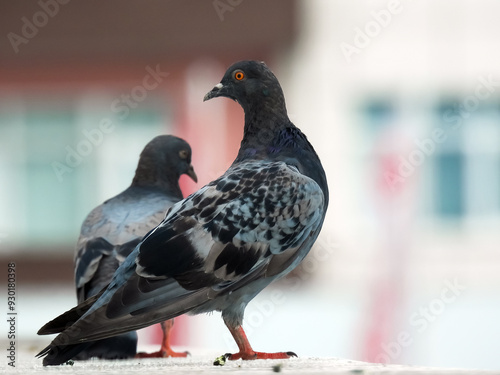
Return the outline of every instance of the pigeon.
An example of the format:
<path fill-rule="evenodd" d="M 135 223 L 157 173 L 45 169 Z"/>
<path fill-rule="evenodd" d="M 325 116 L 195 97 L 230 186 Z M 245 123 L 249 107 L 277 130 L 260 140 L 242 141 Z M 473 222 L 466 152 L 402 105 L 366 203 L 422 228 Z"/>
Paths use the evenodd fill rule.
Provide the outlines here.
<path fill-rule="evenodd" d="M 131 185 L 126 190 L 92 210 L 83 223 L 75 254 L 75 279 L 77 295 L 79 303 L 95 295 L 109 284 L 116 270 L 146 234 L 160 223 L 171 206 L 183 198 L 179 183 L 180 175 L 186 174 L 197 183 L 197 177 L 191 164 L 191 147 L 183 139 L 169 135 L 162 135 L 156 137 L 147 144 L 141 154 L 135 175 Z M 119 359 L 135 357 L 137 345 L 137 333 L 132 331 L 121 335 L 96 342 L 77 355 L 75 359 L 83 360 L 93 357 L 108 359 Z M 186 356 L 186 353 L 175 353 L 169 346 L 169 330 L 173 324 L 172 320 L 161 323 L 164 335 L 161 351 L 150 354 L 140 354 L 140 356 Z"/>
<path fill-rule="evenodd" d="M 219 311 L 238 347 L 239 352 L 220 356 L 222 360 L 284 359 L 296 356 L 292 351 L 271 353 L 253 351 L 242 327 L 245 309 L 248 303 L 269 284 L 291 272 L 306 256 L 320 233 L 328 205 L 328 187 L 325 173 L 319 158 L 308 139 L 288 118 L 283 91 L 276 77 L 265 63 L 256 61 L 241 61 L 230 66 L 219 83 L 204 96 L 204 101 L 221 96 L 237 101 L 244 110 L 244 134 L 236 159 L 224 174 L 173 206 L 163 221 L 142 240 L 116 271 L 110 284 L 106 289 L 46 324 L 39 332 L 61 333 L 37 355 L 44 358 L 43 365 L 62 364 L 85 347 L 87 342 L 113 336 L 173 318 L 184 313 L 195 314 Z"/>

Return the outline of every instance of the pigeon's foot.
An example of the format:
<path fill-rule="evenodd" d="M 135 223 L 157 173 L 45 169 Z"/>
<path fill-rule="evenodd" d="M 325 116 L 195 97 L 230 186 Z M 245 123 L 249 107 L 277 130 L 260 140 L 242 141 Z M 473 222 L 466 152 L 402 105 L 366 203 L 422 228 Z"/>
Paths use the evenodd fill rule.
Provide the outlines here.
<path fill-rule="evenodd" d="M 159 350 L 159 351 L 151 353 L 147 353 L 143 352 L 139 353 L 136 354 L 135 358 L 159 358 L 178 357 L 187 357 L 190 353 L 186 351 L 187 352 L 176 352 L 171 349 L 165 350 L 163 348 Z"/>
<path fill-rule="evenodd" d="M 161 322 L 161 326 L 163 333 L 163 337 L 161 349 L 157 352 L 149 353 L 145 353 L 141 352 L 136 355 L 136 358 L 156 358 L 179 357 L 186 357 L 190 354 L 188 351 L 184 352 L 177 352 L 172 349 L 170 345 L 170 336 L 169 334 L 174 324 L 173 319 Z"/>
<path fill-rule="evenodd" d="M 296 353 L 290 352 L 279 352 L 273 353 L 259 352 L 252 351 L 248 352 L 241 352 L 233 354 L 227 353 L 225 356 L 227 360 L 236 360 L 241 359 L 245 360 L 266 359 L 287 359 L 293 357 L 297 357 Z"/>
<path fill-rule="evenodd" d="M 287 359 L 293 357 L 297 357 L 296 353 L 290 352 L 280 352 L 272 353 L 258 352 L 252 351 L 250 352 L 241 352 L 233 354 L 227 353 L 216 358 L 213 364 L 216 366 L 224 366 L 227 360 L 236 360 L 241 359 L 245 360 L 268 359 Z"/>
<path fill-rule="evenodd" d="M 234 360 L 241 359 L 245 360 L 266 359 L 287 359 L 293 357 L 297 357 L 296 353 L 290 352 L 279 352 L 273 353 L 257 352 L 253 350 L 250 344 L 242 327 L 241 326 L 233 327 L 225 321 L 226 325 L 230 331 L 237 344 L 239 349 L 239 353 L 232 354 L 228 353 L 223 356 L 219 357 L 225 360 Z"/>

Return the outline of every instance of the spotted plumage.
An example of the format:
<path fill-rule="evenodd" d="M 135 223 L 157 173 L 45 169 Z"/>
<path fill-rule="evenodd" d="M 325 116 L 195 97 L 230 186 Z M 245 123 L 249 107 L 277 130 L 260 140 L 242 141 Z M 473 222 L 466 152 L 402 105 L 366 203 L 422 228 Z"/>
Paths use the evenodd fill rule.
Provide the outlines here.
<path fill-rule="evenodd" d="M 309 252 L 321 229 L 328 204 L 328 190 L 325 174 L 318 157 L 305 136 L 288 118 L 281 88 L 275 76 L 263 62 L 242 61 L 230 67 L 219 84 L 205 96 L 205 100 L 221 95 L 238 101 L 244 109 L 245 115 L 244 135 L 237 158 L 224 175 L 173 206 L 164 220 L 141 241 L 116 272 L 107 289 L 95 300 L 85 302 L 44 326 L 40 331 L 61 332 L 40 355 L 45 355 L 44 364 L 61 363 L 90 340 L 101 339 L 156 323 L 186 313 L 220 311 L 239 348 L 239 353 L 226 356 L 230 359 L 285 358 L 292 356 L 292 352 L 262 353 L 253 351 L 241 327 L 245 308 L 249 301 L 271 282 L 293 270 Z M 64 321 L 73 321 L 72 326 L 65 328 Z M 74 323 L 74 317 L 84 315 Z"/>

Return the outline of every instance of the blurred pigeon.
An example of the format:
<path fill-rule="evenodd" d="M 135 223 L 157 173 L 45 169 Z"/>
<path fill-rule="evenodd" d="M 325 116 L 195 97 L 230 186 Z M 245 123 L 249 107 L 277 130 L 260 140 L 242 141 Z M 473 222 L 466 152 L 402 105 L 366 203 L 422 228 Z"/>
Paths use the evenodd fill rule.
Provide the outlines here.
<path fill-rule="evenodd" d="M 188 312 L 194 314 L 221 310 L 223 319 L 238 345 L 239 353 L 225 354 L 222 359 L 247 359 L 288 358 L 296 355 L 291 352 L 266 353 L 253 351 L 242 328 L 244 311 L 248 302 L 270 283 L 292 271 L 305 257 L 316 240 L 323 223 L 328 203 L 328 188 L 325 174 L 318 156 L 304 134 L 288 120 L 283 92 L 275 76 L 264 63 L 253 61 L 242 61 L 230 66 L 221 81 L 205 96 L 204 100 L 222 96 L 236 100 L 243 107 L 245 114 L 244 136 L 236 159 L 224 175 L 173 206 L 162 223 L 143 239 L 116 272 L 108 288 L 45 325 L 39 333 L 61 332 L 38 356 L 44 356 L 44 365 L 60 364 L 68 360 L 91 340 L 101 339 L 147 326 Z"/>
<path fill-rule="evenodd" d="M 196 183 L 197 177 L 191 164 L 191 149 L 188 143 L 181 139 L 170 135 L 161 135 L 149 142 L 142 152 L 131 187 L 92 210 L 83 223 L 75 254 L 75 279 L 78 301 L 80 303 L 96 294 L 110 282 L 115 271 L 146 234 L 160 223 L 171 206 L 183 198 L 179 183 L 180 176 L 187 173 Z M 109 359 L 133 357 L 136 353 L 137 341 L 137 333 L 133 331 L 114 337 L 97 341 L 79 354 L 75 359 L 87 359 L 93 357 Z M 169 346 L 169 331 L 174 321 L 161 322 L 164 335 L 160 352 L 149 354 L 138 354 L 142 356 L 186 356 L 186 353 L 176 353 Z"/>

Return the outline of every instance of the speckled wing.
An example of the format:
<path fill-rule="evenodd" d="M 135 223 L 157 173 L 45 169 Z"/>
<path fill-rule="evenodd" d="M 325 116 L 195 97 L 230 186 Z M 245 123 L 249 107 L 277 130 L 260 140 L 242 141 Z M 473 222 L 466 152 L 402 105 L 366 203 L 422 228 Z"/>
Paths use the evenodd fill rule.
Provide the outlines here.
<path fill-rule="evenodd" d="M 146 237 L 139 246 L 136 273 L 119 292 L 115 293 L 108 305 L 107 311 L 108 317 L 117 317 L 127 313 L 134 314 L 158 309 L 162 304 L 170 304 L 183 298 L 193 298 L 193 292 L 203 300 L 190 301 L 190 309 L 201 304 L 221 293 L 237 290 L 255 279 L 265 277 L 275 277 L 303 258 L 309 249 L 303 255 L 299 250 L 307 237 L 315 235 L 324 216 L 323 194 L 316 182 L 298 172 L 296 168 L 281 162 L 255 161 L 232 167 L 220 178 L 174 206 L 162 223 Z"/>

